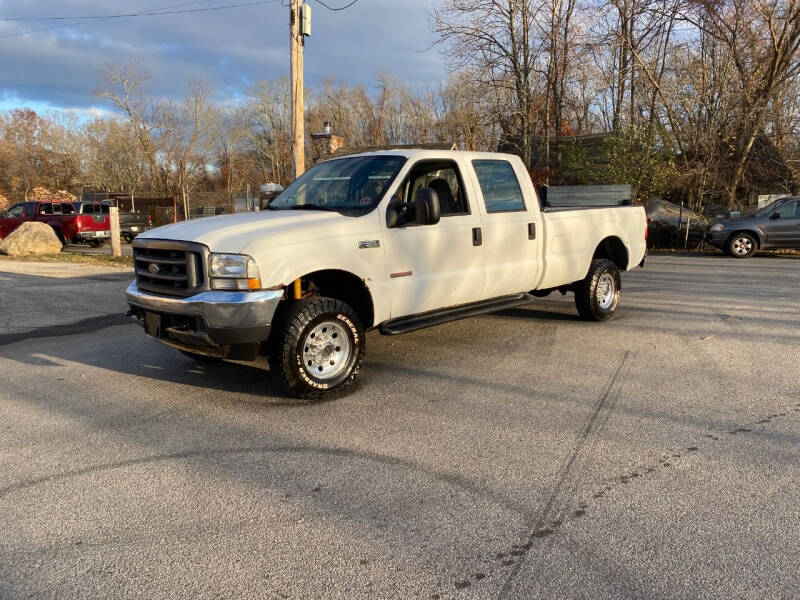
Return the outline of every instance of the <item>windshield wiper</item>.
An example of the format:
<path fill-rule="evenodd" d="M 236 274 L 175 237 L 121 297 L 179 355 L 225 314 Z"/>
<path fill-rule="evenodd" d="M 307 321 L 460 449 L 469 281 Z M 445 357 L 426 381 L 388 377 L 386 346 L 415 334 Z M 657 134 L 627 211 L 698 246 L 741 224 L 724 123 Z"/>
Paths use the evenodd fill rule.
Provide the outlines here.
<path fill-rule="evenodd" d="M 317 210 L 338 212 L 342 208 L 335 208 L 311 203 L 313 204 L 309 204 L 295 205 L 287 208 L 290 210 Z"/>

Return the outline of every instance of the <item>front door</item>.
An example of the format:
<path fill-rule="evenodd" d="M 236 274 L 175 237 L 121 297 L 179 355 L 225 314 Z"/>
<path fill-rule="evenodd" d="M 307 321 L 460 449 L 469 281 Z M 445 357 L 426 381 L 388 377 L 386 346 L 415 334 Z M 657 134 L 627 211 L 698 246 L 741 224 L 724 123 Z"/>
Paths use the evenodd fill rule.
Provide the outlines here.
<path fill-rule="evenodd" d="M 480 231 L 481 223 L 477 210 L 470 204 L 460 166 L 454 161 L 422 161 L 415 164 L 393 195 L 391 202 L 403 206 L 397 225 L 387 229 L 385 237 L 392 319 L 480 300 L 483 281 L 483 249 Z M 413 201 L 416 191 L 424 187 L 434 190 L 439 198 L 441 213 L 441 220 L 436 225 L 417 225 L 413 220 Z"/>
<path fill-rule="evenodd" d="M 800 199 L 787 203 L 780 207 L 773 215 L 769 222 L 767 229 L 770 242 L 776 247 L 787 248 L 800 248 Z"/>
<path fill-rule="evenodd" d="M 3 238 L 7 236 L 17 228 L 23 221 L 23 216 L 25 204 L 21 203 L 13 206 L 0 218 L 0 238 Z"/>

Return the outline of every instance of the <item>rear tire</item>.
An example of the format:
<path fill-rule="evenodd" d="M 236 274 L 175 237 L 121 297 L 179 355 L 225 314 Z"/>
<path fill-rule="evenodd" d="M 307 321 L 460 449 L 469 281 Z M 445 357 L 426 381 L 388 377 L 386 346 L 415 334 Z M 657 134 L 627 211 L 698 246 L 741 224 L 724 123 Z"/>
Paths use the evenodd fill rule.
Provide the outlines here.
<path fill-rule="evenodd" d="M 353 308 L 340 300 L 318 296 L 294 302 L 288 306 L 286 312 L 275 324 L 277 328 L 270 345 L 269 359 L 270 367 L 287 393 L 301 399 L 314 399 L 339 395 L 353 385 L 362 365 L 365 349 L 365 332 L 362 322 Z"/>
<path fill-rule="evenodd" d="M 58 229 L 57 228 L 53 228 L 55 234 L 61 243 L 62 245 L 62 249 L 66 246 L 67 242 L 63 233 Z"/>
<path fill-rule="evenodd" d="M 731 256 L 739 259 L 748 258 L 754 255 L 758 248 L 758 244 L 754 237 L 747 233 L 735 233 L 729 238 L 727 247 L 728 253 Z"/>
<path fill-rule="evenodd" d="M 579 314 L 584 320 L 595 321 L 604 321 L 611 318 L 619 305 L 621 286 L 621 276 L 616 264 L 606 259 L 594 259 L 591 264 L 589 271 L 585 279 L 575 285 L 575 303 Z"/>

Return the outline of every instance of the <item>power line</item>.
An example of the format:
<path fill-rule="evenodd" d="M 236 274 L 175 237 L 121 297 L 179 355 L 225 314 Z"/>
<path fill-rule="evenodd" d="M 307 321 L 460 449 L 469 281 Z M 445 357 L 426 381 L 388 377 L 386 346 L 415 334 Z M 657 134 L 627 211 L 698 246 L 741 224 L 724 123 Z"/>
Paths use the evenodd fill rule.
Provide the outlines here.
<path fill-rule="evenodd" d="M 113 15 L 105 15 L 78 17 L 50 17 L 35 19 L 0 19 L 8 21 L 33 20 L 70 20 L 70 23 L 8 34 L 0 35 L 0 39 L 10 38 L 38 32 L 94 23 L 112 19 L 145 16 L 156 16 L 203 12 L 215 11 L 276 3 L 281 0 L 262 0 L 255 2 L 233 4 L 224 6 L 174 11 L 165 10 L 169 8 L 207 2 L 213 0 L 198 0 L 200 1 L 180 4 L 150 12 L 132 13 Z"/>
<path fill-rule="evenodd" d="M 315 0 L 320 4 L 326 8 L 332 11 L 340 11 L 345 10 L 349 8 L 358 2 L 358 0 L 353 0 L 348 4 L 344 6 L 340 7 L 332 7 L 327 4 L 322 0 Z"/>
<path fill-rule="evenodd" d="M 279 0 L 261 0 L 253 2 L 226 5 L 224 6 L 168 11 L 164 9 L 158 9 L 149 12 L 125 13 L 105 15 L 87 16 L 59 17 L 1 18 L 0 20 L 11 21 L 54 20 L 83 20 L 106 19 L 124 18 L 146 16 L 154 16 L 178 14 L 205 12 L 222 10 L 234 8 L 245 7 L 274 3 Z M 211 1 L 209 0 L 200 0 L 200 2 L 192 2 L 184 4 L 193 4 Z"/>
<path fill-rule="evenodd" d="M 0 17 L 0 20 L 7 21 L 26 21 L 49 20 L 74 20 L 101 19 L 110 18 L 114 16 L 128 16 L 126 15 L 100 15 L 98 16 L 87 16 L 57 17 L 14 17 L 8 18 L 4 17 Z M 185 2 L 178 4 L 171 5 L 156 9 L 152 9 L 153 12 L 165 11 L 170 9 L 193 5 L 204 4 L 215 1 L 216 0 L 192 0 L 194 1 Z"/>

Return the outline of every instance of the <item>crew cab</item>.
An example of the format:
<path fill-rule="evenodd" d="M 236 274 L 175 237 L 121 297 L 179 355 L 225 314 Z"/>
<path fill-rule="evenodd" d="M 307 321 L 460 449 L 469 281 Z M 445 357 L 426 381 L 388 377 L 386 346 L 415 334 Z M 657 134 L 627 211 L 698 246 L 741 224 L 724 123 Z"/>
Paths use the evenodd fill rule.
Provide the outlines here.
<path fill-rule="evenodd" d="M 63 244 L 70 242 L 88 242 L 94 245 L 98 245 L 111 236 L 107 217 L 98 219 L 92 214 L 81 214 L 75 203 L 65 202 L 25 202 L 14 205 L 0 215 L 0 239 L 5 237 L 14 231 L 18 226 L 27 221 L 39 221 L 50 225 Z"/>
<path fill-rule="evenodd" d="M 355 380 L 364 359 L 366 330 L 375 329 L 388 336 L 522 304 L 555 291 L 574 293 L 578 313 L 587 320 L 603 321 L 613 316 L 620 302 L 621 272 L 643 264 L 646 250 L 646 217 L 639 206 L 541 208 L 535 188 L 520 158 L 506 154 L 403 149 L 346 156 L 317 164 L 294 182 L 262 212 L 197 219 L 154 229 L 133 240 L 136 280 L 126 289 L 130 312 L 150 335 L 194 358 L 250 360 L 264 354 L 287 392 L 306 399 L 343 391 Z"/>
<path fill-rule="evenodd" d="M 735 258 L 747 258 L 753 256 L 757 250 L 778 249 L 800 249 L 800 197 L 786 197 L 777 200 L 762 208 L 751 217 L 722 219 L 715 222 L 709 229 L 706 236 L 708 242 Z"/>

